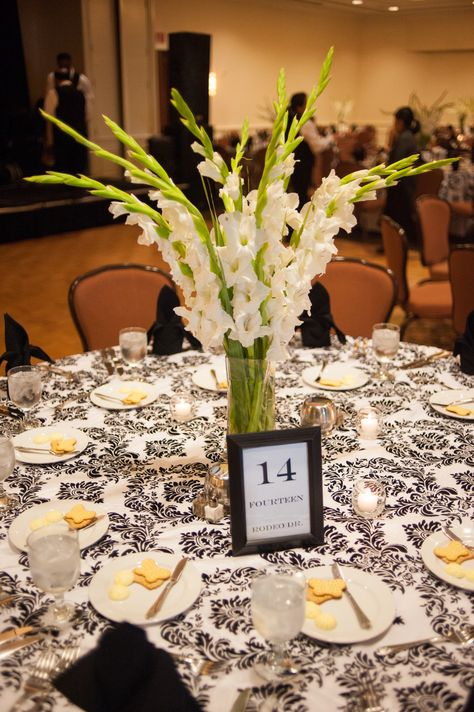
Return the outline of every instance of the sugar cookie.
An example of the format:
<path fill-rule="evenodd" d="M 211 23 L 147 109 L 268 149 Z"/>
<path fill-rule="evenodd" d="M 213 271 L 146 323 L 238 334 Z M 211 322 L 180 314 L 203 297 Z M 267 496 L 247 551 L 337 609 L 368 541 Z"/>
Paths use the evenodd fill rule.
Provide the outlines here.
<path fill-rule="evenodd" d="M 165 580 L 169 578 L 171 574 L 170 570 L 157 566 L 155 562 L 151 559 L 146 559 L 141 562 L 141 564 L 133 569 L 134 581 L 149 589 L 153 589 L 159 587 Z"/>
<path fill-rule="evenodd" d="M 446 563 L 456 563 L 460 564 L 464 561 L 474 558 L 474 555 L 465 545 L 458 541 L 451 540 L 446 546 L 438 546 L 434 548 L 434 553 L 437 557 L 442 559 Z"/>
<path fill-rule="evenodd" d="M 86 526 L 92 522 L 96 517 L 96 512 L 92 510 L 86 510 L 82 504 L 76 504 L 70 511 L 64 515 L 64 519 L 71 527 L 76 529 L 80 529 Z"/>
<path fill-rule="evenodd" d="M 466 416 L 471 414 L 471 409 L 467 409 L 467 408 L 457 405 L 449 405 L 445 407 L 448 412 L 451 412 L 460 416 Z"/>
<path fill-rule="evenodd" d="M 70 438 L 66 439 L 62 438 L 57 438 L 51 440 L 50 446 L 52 451 L 58 454 L 63 454 L 73 452 L 75 449 L 76 442 L 77 442 L 75 438 Z"/>
<path fill-rule="evenodd" d="M 346 587 L 346 584 L 344 580 L 339 578 L 331 579 L 321 579 L 313 578 L 308 581 L 309 588 L 307 596 L 308 600 L 313 601 L 316 603 L 322 603 L 328 600 L 341 598 L 342 594 Z"/>
<path fill-rule="evenodd" d="M 132 390 L 121 400 L 125 404 L 134 404 L 132 405 L 138 404 L 147 397 L 147 393 L 143 391 L 136 390 Z"/>

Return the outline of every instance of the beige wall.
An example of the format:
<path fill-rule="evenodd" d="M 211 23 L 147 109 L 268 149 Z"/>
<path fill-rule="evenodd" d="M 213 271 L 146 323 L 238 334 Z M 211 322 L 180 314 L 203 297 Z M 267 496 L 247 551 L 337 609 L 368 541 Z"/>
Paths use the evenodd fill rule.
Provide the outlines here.
<path fill-rule="evenodd" d="M 186 0 L 156 0 L 156 30 L 160 32 L 189 31 L 206 32 L 212 35 L 211 67 L 217 74 L 218 94 L 211 102 L 211 120 L 218 131 L 237 127 L 247 115 L 253 126 L 266 125 L 261 109 L 272 100 L 278 69 L 285 66 L 289 93 L 309 89 L 319 72 L 320 64 L 328 47 L 333 43 L 336 51 L 332 82 L 319 102 L 318 120 L 322 123 L 335 122 L 334 100 L 353 99 L 354 105 L 350 121 L 376 124 L 381 132 L 379 137 L 382 141 L 391 119 L 382 113 L 382 109 L 391 111 L 406 103 L 410 93 L 415 90 L 424 103 L 431 104 L 444 89 L 449 89 L 448 99 L 453 100 L 473 93 L 472 80 L 474 73 L 474 8 L 466 11 L 376 15 L 362 14 L 355 11 L 329 11 L 279 0 Z M 452 112 L 445 117 L 453 121 Z"/>
<path fill-rule="evenodd" d="M 56 65 L 56 55 L 60 52 L 66 51 L 72 54 L 77 71 L 83 71 L 82 31 L 81 26 L 81 0 L 18 0 L 18 6 L 31 103 L 34 105 L 39 98 L 44 96 L 47 76 L 49 72 L 54 70 Z"/>
<path fill-rule="evenodd" d="M 120 144 L 105 125 L 102 118 L 103 114 L 120 123 L 121 119 L 119 82 L 118 47 L 117 43 L 114 0 L 82 0 L 82 13 L 84 44 L 85 71 L 92 84 L 94 95 L 93 111 L 89 127 L 89 137 L 105 149 L 120 154 Z M 90 170 L 92 175 L 104 177 L 117 177 L 122 175 L 122 169 L 109 162 L 90 155 Z"/>

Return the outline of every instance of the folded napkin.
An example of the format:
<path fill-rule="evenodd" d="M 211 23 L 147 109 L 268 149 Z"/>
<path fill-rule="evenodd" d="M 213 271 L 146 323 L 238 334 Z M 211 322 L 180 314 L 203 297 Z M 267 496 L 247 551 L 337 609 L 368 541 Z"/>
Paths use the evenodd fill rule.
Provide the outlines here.
<path fill-rule="evenodd" d="M 5 333 L 5 342 L 6 350 L 0 357 L 0 363 L 6 359 L 6 370 L 18 366 L 29 365 L 32 357 L 48 361 L 52 363 L 53 361 L 41 348 L 30 344 L 26 330 L 8 314 L 4 313 Z"/>
<path fill-rule="evenodd" d="M 466 328 L 464 334 L 456 339 L 453 352 L 454 356 L 460 354 L 460 367 L 463 372 L 470 375 L 474 375 L 474 311 L 471 311 L 466 320 Z"/>
<path fill-rule="evenodd" d="M 169 287 L 165 285 L 162 289 L 158 298 L 157 305 L 157 313 L 156 320 L 148 331 L 148 340 L 153 339 L 153 353 L 159 355 L 169 355 L 182 351 L 183 339 L 186 338 L 189 342 L 192 349 L 201 349 L 201 344 L 193 335 L 186 330 L 180 317 L 174 313 L 174 308 L 179 306 L 179 300 L 175 291 Z"/>
<path fill-rule="evenodd" d="M 54 680 L 54 686 L 72 702 L 87 712 L 200 712 L 201 708 L 184 685 L 175 667 L 172 657 L 165 651 L 157 648 L 147 640 L 145 630 L 127 623 L 121 623 L 105 632 L 99 641 L 98 647 L 78 660 L 73 666 Z"/>
<path fill-rule="evenodd" d="M 330 312 L 330 298 L 328 292 L 320 282 L 316 282 L 312 287 L 310 292 L 311 308 L 310 315 L 306 311 L 299 317 L 303 322 L 300 327 L 302 336 L 303 345 L 309 347 L 322 347 L 330 345 L 330 331 L 332 327 L 335 331 L 338 339 L 341 343 L 346 343 L 346 338 L 342 331 L 335 324 L 333 318 Z"/>

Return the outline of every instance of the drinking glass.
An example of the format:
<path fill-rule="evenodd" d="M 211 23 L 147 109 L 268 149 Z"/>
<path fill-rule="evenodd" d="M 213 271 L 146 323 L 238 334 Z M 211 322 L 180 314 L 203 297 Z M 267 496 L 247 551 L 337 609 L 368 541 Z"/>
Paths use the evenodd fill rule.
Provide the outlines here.
<path fill-rule="evenodd" d="M 255 628 L 270 644 L 271 649 L 255 667 L 257 673 L 266 680 L 276 680 L 298 673 L 290 657 L 285 652 L 286 643 L 297 635 L 303 626 L 305 611 L 305 579 L 303 574 L 289 571 L 277 571 L 257 575 L 252 583 L 252 597 L 251 601 L 252 617 Z"/>
<path fill-rule="evenodd" d="M 147 333 L 145 329 L 140 327 L 127 327 L 119 331 L 119 344 L 122 358 L 124 362 L 130 366 L 136 365 L 145 358 L 147 351 Z"/>
<path fill-rule="evenodd" d="M 3 486 L 3 482 L 13 471 L 15 464 L 15 452 L 13 444 L 9 438 L 0 436 L 0 509 L 5 509 L 15 506 L 18 502 L 18 498 L 15 496 L 8 496 Z"/>
<path fill-rule="evenodd" d="M 380 365 L 380 369 L 373 376 L 381 380 L 393 380 L 394 376 L 387 368 L 388 364 L 398 351 L 400 339 L 400 326 L 390 323 L 378 323 L 373 326 L 372 337 L 372 345 L 376 358 Z"/>
<path fill-rule="evenodd" d="M 31 533 L 27 540 L 28 557 L 31 575 L 36 585 L 43 591 L 53 594 L 54 602 L 50 607 L 46 615 L 45 623 L 59 628 L 65 625 L 73 616 L 76 608 L 71 604 L 64 601 L 64 593 L 72 588 L 78 579 L 80 571 L 80 550 L 77 530 L 70 530 L 65 522 L 49 525 Z"/>
<path fill-rule="evenodd" d="M 24 428 L 31 427 L 38 427 L 41 423 L 37 420 L 33 419 L 29 413 L 40 401 L 42 392 L 42 386 L 41 373 L 39 369 L 33 366 L 26 365 L 14 367 L 8 370 L 7 374 L 9 399 L 17 406 L 26 413 L 26 417 L 22 420 Z"/>

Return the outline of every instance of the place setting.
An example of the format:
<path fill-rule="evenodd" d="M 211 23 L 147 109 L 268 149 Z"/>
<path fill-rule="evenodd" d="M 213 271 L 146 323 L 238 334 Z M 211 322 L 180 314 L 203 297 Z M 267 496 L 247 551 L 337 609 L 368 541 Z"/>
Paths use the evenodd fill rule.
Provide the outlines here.
<path fill-rule="evenodd" d="M 77 530 L 80 549 L 87 548 L 103 537 L 109 528 L 109 517 L 104 505 L 84 500 L 72 499 L 59 500 L 59 499 L 35 505 L 23 511 L 12 521 L 8 533 L 10 544 L 16 549 L 23 551 L 28 551 L 27 539 L 33 531 L 42 530 L 46 532 L 48 527 L 60 523 L 66 523 L 69 529 Z"/>
<path fill-rule="evenodd" d="M 214 357 L 209 364 L 204 364 L 195 369 L 192 375 L 192 380 L 195 385 L 202 389 L 222 393 L 227 393 L 228 385 L 225 358 Z"/>
<path fill-rule="evenodd" d="M 369 382 L 370 378 L 369 374 L 364 370 L 354 366 L 343 363 L 334 363 L 328 364 L 325 362 L 317 365 L 305 368 L 302 372 L 301 376 L 304 383 L 314 388 L 330 391 L 347 391 L 357 389 L 365 385 Z"/>
<path fill-rule="evenodd" d="M 438 391 L 429 396 L 429 405 L 438 413 L 447 417 L 461 419 L 470 421 L 474 421 L 474 388 L 469 389 L 453 389 Z"/>
<path fill-rule="evenodd" d="M 94 576 L 89 586 L 89 600 L 93 607 L 104 616 L 116 622 L 126 621 L 138 625 L 155 624 L 176 616 L 190 608 L 198 597 L 202 586 L 201 575 L 189 560 L 173 554 L 157 552 L 129 554 L 115 559 L 104 566 Z"/>
<path fill-rule="evenodd" d="M 113 380 L 113 381 L 105 383 L 93 390 L 90 394 L 90 399 L 94 405 L 110 410 L 127 410 L 141 408 L 151 404 L 158 398 L 159 392 L 158 387 L 153 384 L 144 381 L 132 380 Z"/>
<path fill-rule="evenodd" d="M 29 464 L 50 464 L 70 460 L 85 450 L 91 440 L 83 431 L 72 427 L 68 422 L 58 422 L 52 425 L 39 427 L 26 430 L 12 437 L 12 441 L 15 451 L 16 460 Z"/>
<path fill-rule="evenodd" d="M 449 527 L 441 526 L 439 530 L 425 539 L 419 551 L 424 564 L 428 570 L 438 578 L 449 584 L 467 591 L 474 592 L 474 522 L 466 521 L 461 524 L 454 524 Z"/>

